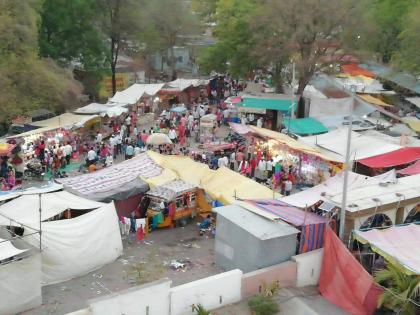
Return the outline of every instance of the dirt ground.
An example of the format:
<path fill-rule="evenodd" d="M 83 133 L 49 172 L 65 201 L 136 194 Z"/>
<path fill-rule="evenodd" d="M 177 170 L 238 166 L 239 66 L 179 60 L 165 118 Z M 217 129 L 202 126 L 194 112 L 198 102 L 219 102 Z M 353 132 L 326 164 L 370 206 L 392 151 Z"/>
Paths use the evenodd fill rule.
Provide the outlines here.
<path fill-rule="evenodd" d="M 184 228 L 164 229 L 155 231 L 149 234 L 145 241 L 137 241 L 134 234 L 123 240 L 124 253 L 118 260 L 98 270 L 81 277 L 59 284 L 47 286 L 42 288 L 43 305 L 35 309 L 21 313 L 25 315 L 65 314 L 83 308 L 87 306 L 87 300 L 99 297 L 138 285 L 166 277 L 172 280 L 172 286 L 174 286 L 210 276 L 222 272 L 214 263 L 214 238 L 198 235 L 198 230 L 195 222 L 192 222 Z M 185 267 L 175 271 L 170 265 L 171 260 L 176 260 L 185 263 Z"/>

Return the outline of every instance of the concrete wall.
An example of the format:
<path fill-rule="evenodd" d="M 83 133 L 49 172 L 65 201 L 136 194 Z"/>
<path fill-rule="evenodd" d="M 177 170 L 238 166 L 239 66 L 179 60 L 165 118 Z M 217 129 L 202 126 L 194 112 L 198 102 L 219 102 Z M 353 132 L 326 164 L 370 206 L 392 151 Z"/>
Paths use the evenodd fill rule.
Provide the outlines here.
<path fill-rule="evenodd" d="M 241 286 L 242 272 L 239 270 L 234 270 L 227 272 L 178 286 L 171 289 L 171 315 L 176 315 L 197 314 L 192 311 L 192 305 L 202 304 L 207 309 L 214 309 L 226 305 L 237 302 L 241 300 Z"/>
<path fill-rule="evenodd" d="M 299 287 L 309 286 L 318 284 L 321 270 L 323 253 L 323 248 L 302 254 L 298 255 L 292 257 L 292 260 L 296 262 L 297 268 L 296 274 L 297 274 L 296 282 L 296 286 Z"/>
<path fill-rule="evenodd" d="M 127 315 L 169 315 L 170 307 L 170 288 L 171 280 L 163 279 L 158 281 L 125 290 L 113 295 L 102 298 L 89 301 L 91 311 L 92 315 L 102 315 L 106 314 L 111 315 L 118 315 L 122 314 Z"/>
<path fill-rule="evenodd" d="M 295 253 L 296 247 L 296 235 L 289 235 L 284 237 L 266 240 L 260 240 L 240 227 L 236 225 L 222 216 L 218 216 L 217 225 L 217 230 L 215 244 L 215 263 L 227 270 L 240 269 L 245 273 L 277 264 L 289 260 L 291 256 Z"/>
<path fill-rule="evenodd" d="M 293 261 L 288 261 L 280 264 L 265 268 L 261 269 L 248 273 L 244 274 L 242 278 L 242 298 L 245 299 L 253 296 L 261 292 L 262 286 L 265 284 L 269 285 L 276 281 L 279 287 L 280 288 L 284 288 L 294 286 L 296 285 L 297 269 L 297 263 Z"/>

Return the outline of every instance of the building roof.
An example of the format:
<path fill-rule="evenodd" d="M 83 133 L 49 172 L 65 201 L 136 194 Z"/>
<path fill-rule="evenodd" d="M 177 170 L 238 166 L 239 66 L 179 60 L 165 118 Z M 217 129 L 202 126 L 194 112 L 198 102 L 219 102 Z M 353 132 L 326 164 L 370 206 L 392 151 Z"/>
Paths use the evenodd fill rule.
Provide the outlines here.
<path fill-rule="evenodd" d="M 295 228 L 284 222 L 280 221 L 271 221 L 249 211 L 237 205 L 232 205 L 215 208 L 217 215 L 223 217 L 261 240 L 267 240 L 297 234 L 299 231 Z"/>
<path fill-rule="evenodd" d="M 309 117 L 305 118 L 295 119 L 286 120 L 284 121 L 286 130 L 287 129 L 291 131 L 289 132 L 299 135 L 308 135 L 319 134 L 328 132 L 328 128 L 327 128 L 319 121 L 313 118 Z"/>
<path fill-rule="evenodd" d="M 392 167 L 409 163 L 413 162 L 420 159 L 420 147 L 404 147 L 396 150 L 372 157 L 359 160 L 358 162 L 371 168 L 379 168 Z"/>
<path fill-rule="evenodd" d="M 286 112 L 290 111 L 290 108 L 292 104 L 292 99 L 268 98 L 243 97 L 242 102 L 241 102 L 237 104 L 238 108 L 244 107 L 246 108 L 250 108 L 270 110 L 277 110 L 281 111 Z"/>

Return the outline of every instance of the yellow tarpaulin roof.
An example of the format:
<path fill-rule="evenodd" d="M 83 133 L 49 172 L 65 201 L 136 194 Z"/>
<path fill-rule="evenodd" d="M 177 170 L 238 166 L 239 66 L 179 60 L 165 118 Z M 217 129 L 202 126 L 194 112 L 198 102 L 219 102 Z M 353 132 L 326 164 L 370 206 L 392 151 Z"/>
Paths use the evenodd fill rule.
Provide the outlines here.
<path fill-rule="evenodd" d="M 420 133 L 420 120 L 411 120 L 407 122 L 410 128 L 414 131 L 418 133 Z"/>
<path fill-rule="evenodd" d="M 195 185 L 203 189 L 213 198 L 225 204 L 231 204 L 235 202 L 235 193 L 237 198 L 246 199 L 273 198 L 273 191 L 265 186 L 258 183 L 227 168 L 221 168 L 216 171 L 209 169 L 207 165 L 200 163 L 194 161 L 188 157 L 180 156 L 164 156 L 152 151 L 148 151 L 148 155 L 158 164 L 166 170 L 159 176 L 145 180 L 152 185 L 160 185 L 168 181 L 175 179 L 173 176 Z M 274 196 L 278 197 L 282 196 L 276 193 Z"/>
<path fill-rule="evenodd" d="M 380 106 L 385 107 L 393 107 L 395 106 L 386 103 L 380 99 L 372 96 L 368 94 L 363 94 L 359 95 L 362 99 L 369 103 Z"/>
<path fill-rule="evenodd" d="M 98 115 L 78 115 L 70 113 L 63 113 L 63 114 L 44 120 L 31 123 L 31 125 L 41 127 L 47 127 L 53 129 L 64 128 L 69 127 L 75 124 L 80 123 L 84 123 L 92 119 L 99 117 Z"/>

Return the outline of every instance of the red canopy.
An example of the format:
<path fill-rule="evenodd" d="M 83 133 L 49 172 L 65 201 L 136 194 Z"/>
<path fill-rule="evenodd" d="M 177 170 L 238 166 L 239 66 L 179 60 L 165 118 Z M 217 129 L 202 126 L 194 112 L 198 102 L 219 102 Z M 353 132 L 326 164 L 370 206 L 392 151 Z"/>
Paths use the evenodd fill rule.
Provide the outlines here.
<path fill-rule="evenodd" d="M 417 162 L 403 169 L 396 171 L 397 174 L 406 175 L 415 175 L 420 174 L 420 160 L 417 161 Z"/>
<path fill-rule="evenodd" d="M 371 168 L 383 168 L 396 166 L 410 163 L 420 159 L 420 147 L 406 147 L 390 152 L 376 156 L 360 160 L 357 161 Z"/>
<path fill-rule="evenodd" d="M 362 75 L 368 77 L 374 78 L 375 76 L 375 74 L 365 69 L 360 67 L 359 65 L 354 63 L 349 63 L 351 64 L 345 64 L 341 66 L 343 74 L 344 72 L 353 76 Z"/>
<path fill-rule="evenodd" d="M 329 227 L 325 231 L 324 242 L 324 248 L 322 266 L 319 283 L 319 290 L 322 296 L 332 303 L 338 306 L 347 312 L 353 315 L 372 315 L 376 309 L 378 298 L 383 291 L 376 285 L 372 277 L 352 255 L 341 241 Z"/>

